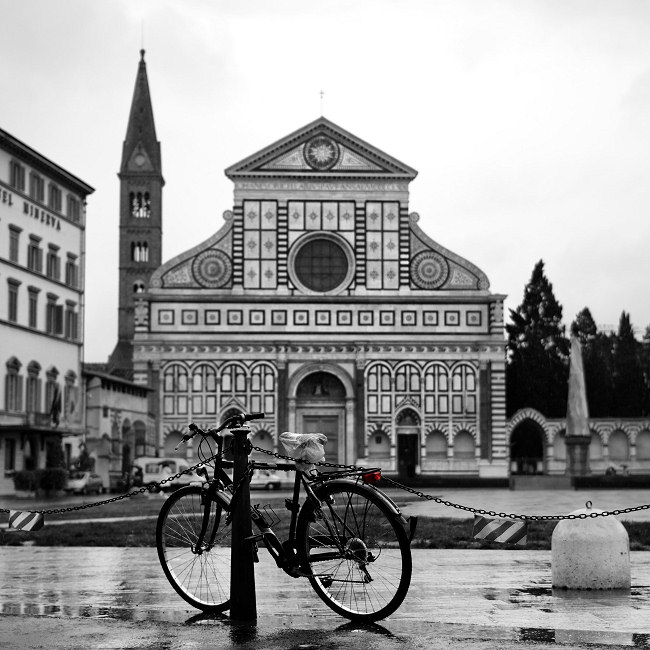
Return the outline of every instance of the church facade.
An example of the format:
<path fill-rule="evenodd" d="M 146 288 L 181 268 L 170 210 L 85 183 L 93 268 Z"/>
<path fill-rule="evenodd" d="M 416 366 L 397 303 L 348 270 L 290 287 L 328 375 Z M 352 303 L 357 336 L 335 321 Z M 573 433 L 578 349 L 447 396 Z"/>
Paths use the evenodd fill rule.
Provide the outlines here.
<path fill-rule="evenodd" d="M 417 171 L 322 117 L 225 170 L 234 187 L 232 206 L 223 213 L 223 222 L 212 237 L 151 271 L 146 286 L 127 287 L 131 309 L 122 313 L 121 333 L 133 329 L 133 381 L 151 386 L 158 419 L 158 445 L 161 455 L 172 455 L 189 421 L 211 427 L 235 409 L 265 412 L 265 418 L 252 423 L 252 445 L 282 453 L 277 437 L 284 430 L 326 433 L 328 462 L 381 466 L 385 472 L 405 477 L 421 474 L 505 477 L 508 471 L 505 410 L 505 343 L 503 335 L 503 295 L 491 293 L 486 275 L 472 263 L 436 243 L 420 228 L 418 215 L 409 209 L 409 187 Z M 162 184 L 155 139 L 125 145 L 121 177 L 124 197 L 120 247 L 129 255 L 136 276 L 143 243 L 150 252 L 160 250 L 156 204 Z M 149 186 L 153 198 L 144 213 L 137 204 L 138 190 L 125 190 L 139 174 L 142 197 Z M 141 233 L 149 222 L 153 226 L 147 237 Z"/>

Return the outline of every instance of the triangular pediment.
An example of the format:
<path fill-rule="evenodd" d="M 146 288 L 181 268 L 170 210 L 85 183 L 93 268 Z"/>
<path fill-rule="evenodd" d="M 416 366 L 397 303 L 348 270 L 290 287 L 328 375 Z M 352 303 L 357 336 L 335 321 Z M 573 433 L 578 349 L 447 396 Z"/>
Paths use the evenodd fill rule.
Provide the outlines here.
<path fill-rule="evenodd" d="M 391 178 L 412 179 L 418 174 L 415 170 L 341 128 L 323 117 L 322 117 L 226 169 L 226 175 L 230 178 L 245 177 L 314 176 Z"/>

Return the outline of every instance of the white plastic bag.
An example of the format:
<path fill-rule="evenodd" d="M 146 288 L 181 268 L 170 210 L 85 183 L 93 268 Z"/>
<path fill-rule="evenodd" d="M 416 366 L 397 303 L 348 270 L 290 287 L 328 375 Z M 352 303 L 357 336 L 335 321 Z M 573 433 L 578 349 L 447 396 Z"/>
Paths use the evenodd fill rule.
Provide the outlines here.
<path fill-rule="evenodd" d="M 289 432 L 284 432 L 280 435 L 280 439 L 288 455 L 300 462 L 296 462 L 296 466 L 303 471 L 308 472 L 315 468 L 313 464 L 324 459 L 325 455 L 324 446 L 327 442 L 327 437 L 323 434 L 317 433 L 301 434 Z"/>

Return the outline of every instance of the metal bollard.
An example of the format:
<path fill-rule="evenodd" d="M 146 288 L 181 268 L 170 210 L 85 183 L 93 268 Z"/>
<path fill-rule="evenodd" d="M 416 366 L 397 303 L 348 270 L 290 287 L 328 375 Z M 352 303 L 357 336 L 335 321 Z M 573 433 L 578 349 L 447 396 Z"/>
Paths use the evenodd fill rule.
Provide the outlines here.
<path fill-rule="evenodd" d="M 245 539 L 252 536 L 252 526 L 250 514 L 250 490 L 249 483 L 245 478 L 248 468 L 248 460 L 249 448 L 247 435 L 250 431 L 247 427 L 231 430 L 234 437 L 233 448 L 233 480 L 236 490 L 232 519 L 230 609 L 230 618 L 235 621 L 246 622 L 255 621 L 257 617 L 256 604 L 253 544 Z"/>

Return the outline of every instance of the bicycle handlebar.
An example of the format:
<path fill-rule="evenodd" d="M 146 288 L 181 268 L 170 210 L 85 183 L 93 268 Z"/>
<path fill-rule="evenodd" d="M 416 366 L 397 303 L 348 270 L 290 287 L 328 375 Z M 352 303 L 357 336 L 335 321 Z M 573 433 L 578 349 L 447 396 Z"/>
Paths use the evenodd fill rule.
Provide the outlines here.
<path fill-rule="evenodd" d="M 205 436 L 210 435 L 215 436 L 220 432 L 226 429 L 234 429 L 243 426 L 246 422 L 257 419 L 261 419 L 265 417 L 265 413 L 261 412 L 253 413 L 245 413 L 241 412 L 225 420 L 218 428 L 214 429 L 203 430 L 194 423 L 190 423 L 188 426 L 190 433 L 184 435 L 179 443 L 175 448 L 177 450 L 182 445 L 198 434 Z"/>

